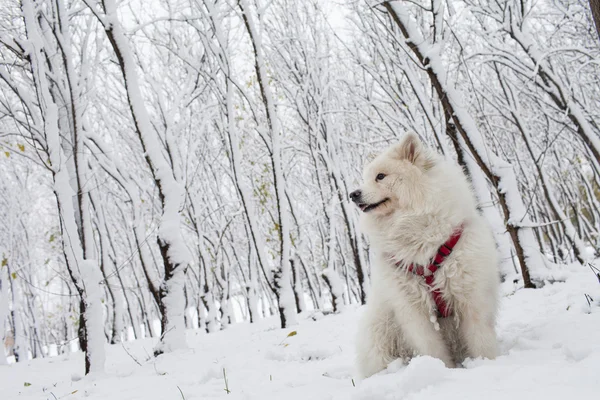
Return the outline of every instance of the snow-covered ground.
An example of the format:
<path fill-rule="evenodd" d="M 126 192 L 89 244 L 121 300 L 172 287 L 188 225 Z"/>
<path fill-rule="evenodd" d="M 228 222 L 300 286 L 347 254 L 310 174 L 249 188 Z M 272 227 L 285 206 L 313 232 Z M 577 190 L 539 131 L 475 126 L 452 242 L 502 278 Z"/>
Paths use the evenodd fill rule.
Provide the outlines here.
<path fill-rule="evenodd" d="M 528 399 L 594 399 L 600 394 L 600 283 L 589 269 L 577 266 L 566 282 L 550 284 L 538 290 L 520 290 L 503 298 L 498 325 L 501 355 L 497 360 L 468 360 L 462 369 L 446 369 L 440 361 L 429 357 L 417 357 L 408 366 L 395 362 L 384 372 L 361 382 L 354 377 L 354 341 L 356 322 L 363 309 L 350 307 L 338 315 L 316 317 L 305 315 L 296 327 L 286 330 L 276 329 L 277 319 L 269 319 L 257 324 L 237 324 L 224 331 L 208 335 L 200 331 L 188 331 L 188 349 L 154 358 L 150 356 L 155 341 L 145 340 L 107 347 L 106 375 L 93 378 L 82 378 L 83 356 L 78 353 L 0 367 L 0 399 L 145 399 L 312 399 Z M 593 297 L 591 308 L 584 294 Z M 294 330 L 297 334 L 288 336 Z"/>

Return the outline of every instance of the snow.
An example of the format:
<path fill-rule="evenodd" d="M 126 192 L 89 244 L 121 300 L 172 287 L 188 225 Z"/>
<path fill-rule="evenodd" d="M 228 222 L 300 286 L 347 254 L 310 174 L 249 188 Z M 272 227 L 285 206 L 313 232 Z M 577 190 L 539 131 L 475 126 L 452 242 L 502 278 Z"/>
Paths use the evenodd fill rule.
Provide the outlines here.
<path fill-rule="evenodd" d="M 3 399 L 69 398 L 108 399 L 256 399 L 462 399 L 579 399 L 594 398 L 600 389 L 597 373 L 600 366 L 600 342 L 596 339 L 600 326 L 600 302 L 588 306 L 584 293 L 600 300 L 600 284 L 590 270 L 581 266 L 569 268 L 567 281 L 546 285 L 540 289 L 522 289 L 502 299 L 498 327 L 501 355 L 495 360 L 467 360 L 463 368 L 447 369 L 439 360 L 429 357 L 416 357 L 407 366 L 396 360 L 384 372 L 362 381 L 354 378 L 354 340 L 357 322 L 364 308 L 348 307 L 341 313 L 312 318 L 307 312 L 299 315 L 299 324 L 293 329 L 278 329 L 279 322 L 277 316 L 252 324 L 234 324 L 224 331 L 208 334 L 200 330 L 187 330 L 187 341 L 191 347 L 154 358 L 150 356 L 155 340 L 146 339 L 107 347 L 106 375 L 81 378 L 82 353 L 74 353 L 0 367 L 0 385 Z M 229 395 L 226 391 L 223 370 L 227 376 Z"/>

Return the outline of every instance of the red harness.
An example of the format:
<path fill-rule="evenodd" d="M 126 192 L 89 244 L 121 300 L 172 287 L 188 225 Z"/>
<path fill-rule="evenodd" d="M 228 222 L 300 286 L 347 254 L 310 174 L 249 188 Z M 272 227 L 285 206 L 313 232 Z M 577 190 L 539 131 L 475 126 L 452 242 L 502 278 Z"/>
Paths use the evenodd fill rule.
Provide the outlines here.
<path fill-rule="evenodd" d="M 439 288 L 435 289 L 433 288 L 434 284 L 435 273 L 441 266 L 441 265 L 452 252 L 455 246 L 459 240 L 463 232 L 463 228 L 461 225 L 444 244 L 439 248 L 435 257 L 430 265 L 426 267 L 419 265 L 410 264 L 407 268 L 407 270 L 419 276 L 423 276 L 426 283 L 431 289 L 433 298 L 437 308 L 438 316 L 443 317 L 451 316 L 452 312 L 443 298 Z M 426 269 L 430 271 L 430 275 L 425 276 L 425 271 Z M 401 266 L 402 262 L 397 262 L 396 266 Z"/>

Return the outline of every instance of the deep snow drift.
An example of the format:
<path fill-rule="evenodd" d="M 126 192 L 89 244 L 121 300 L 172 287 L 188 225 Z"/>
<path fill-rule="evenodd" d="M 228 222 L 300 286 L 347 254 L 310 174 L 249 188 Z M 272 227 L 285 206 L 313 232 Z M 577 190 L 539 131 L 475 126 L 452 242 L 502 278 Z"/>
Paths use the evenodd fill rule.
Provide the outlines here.
<path fill-rule="evenodd" d="M 462 369 L 446 369 L 441 361 L 428 357 L 418 357 L 407 366 L 397 362 L 391 364 L 387 371 L 361 382 L 354 378 L 354 338 L 356 322 L 363 308 L 348 308 L 338 315 L 303 315 L 300 324 L 284 331 L 275 327 L 279 319 L 273 318 L 254 324 L 238 324 L 218 333 L 187 332 L 190 348 L 156 358 L 150 357 L 155 341 L 145 340 L 107 347 L 106 375 L 93 378 L 82 378 L 83 356 L 77 353 L 0 367 L 0 399 L 184 399 L 352 399 L 565 399 L 595 399 L 600 392 L 600 282 L 588 268 L 574 266 L 566 282 L 555 283 L 536 290 L 521 289 L 502 298 L 498 327 L 501 355 L 497 360 L 468 360 Z M 585 295 L 593 299 L 591 307 Z M 296 335 L 286 336 L 296 330 Z"/>

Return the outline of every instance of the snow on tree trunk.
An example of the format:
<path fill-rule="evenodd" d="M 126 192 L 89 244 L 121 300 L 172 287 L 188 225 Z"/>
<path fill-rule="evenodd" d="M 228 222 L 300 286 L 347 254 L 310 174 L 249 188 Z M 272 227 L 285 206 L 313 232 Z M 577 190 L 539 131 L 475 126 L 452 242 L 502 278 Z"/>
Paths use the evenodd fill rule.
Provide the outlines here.
<path fill-rule="evenodd" d="M 301 272 L 299 267 L 294 259 L 290 260 L 293 276 L 293 282 L 294 294 L 297 312 L 300 313 L 306 310 L 306 306 L 304 298 L 304 291 L 303 289 Z"/>
<path fill-rule="evenodd" d="M 135 242 L 137 256 L 140 262 L 149 290 L 157 304 L 160 304 L 160 296 L 157 282 L 158 278 L 150 267 L 154 262 L 150 253 L 149 247 L 145 240 L 150 236 L 146 230 L 142 210 L 142 200 L 135 187 L 135 180 L 132 176 L 129 170 L 123 167 L 119 159 L 106 157 L 106 155 L 111 153 L 110 149 L 103 141 L 101 137 L 90 132 L 86 132 L 86 138 L 89 140 L 98 148 L 99 152 L 93 152 L 101 166 L 126 192 L 131 204 L 131 222 L 127 223 L 128 228 L 132 231 Z M 134 332 L 136 338 L 142 338 L 140 324 L 135 323 L 131 310 L 131 304 L 128 293 L 124 289 L 123 293 Z M 108 226 L 105 221 L 105 232 L 109 242 L 113 248 L 111 233 L 109 231 Z M 109 275 L 116 276 L 122 286 L 122 277 L 117 267 L 114 272 Z M 102 216 L 98 216 L 99 218 L 106 219 Z"/>
<path fill-rule="evenodd" d="M 12 288 L 11 305 L 12 333 L 13 343 L 12 347 L 16 362 L 25 362 L 29 360 L 30 345 L 27 339 L 28 333 L 26 329 L 26 322 L 24 319 L 24 314 L 21 289 L 14 284 L 15 278 L 11 277 L 12 284 L 11 287 Z M 10 264 L 7 264 L 7 272 L 12 275 Z"/>
<path fill-rule="evenodd" d="M 275 228 L 279 237 L 280 246 L 279 265 L 274 278 L 281 325 L 281 329 L 296 324 L 296 310 L 293 292 L 290 260 L 291 250 L 289 208 L 285 191 L 285 183 L 281 156 L 282 150 L 281 141 L 283 134 L 275 101 L 272 94 L 263 54 L 261 35 L 255 24 L 246 0 L 238 0 L 238 4 L 242 12 L 242 16 L 254 50 L 255 70 L 260 89 L 262 100 L 264 104 L 271 143 L 272 163 L 278 224 Z"/>
<path fill-rule="evenodd" d="M 500 258 L 500 270 L 503 280 L 512 282 L 515 278 L 517 273 L 513 266 L 513 257 L 511 251 L 511 239 L 506 229 L 505 224 L 499 211 L 494 205 L 494 201 L 491 196 L 487 182 L 484 175 L 472 157 L 465 157 L 466 166 L 471 173 L 470 178 L 478 200 L 479 205 L 484 216 L 492 228 L 493 234 L 498 247 L 498 251 Z M 459 137 L 457 139 L 461 147 L 466 146 L 463 139 Z"/>
<path fill-rule="evenodd" d="M 214 297 L 209 289 L 205 289 L 202 299 L 205 307 L 207 311 L 206 322 L 206 333 L 213 333 L 219 330 L 218 318 L 217 313 L 217 308 L 215 302 Z"/>
<path fill-rule="evenodd" d="M 4 255 L 1 255 L 0 264 L 0 341 L 1 345 L 0 356 L 0 365 L 6 365 L 8 362 L 5 353 L 5 345 L 7 337 L 7 330 L 5 325 L 7 321 L 9 314 L 8 291 L 8 275 L 4 272 L 7 271 L 6 265 L 7 261 Z"/>
<path fill-rule="evenodd" d="M 44 132 L 48 150 L 49 162 L 52 171 L 54 184 L 53 189 L 57 200 L 63 235 L 69 240 L 63 240 L 63 250 L 69 273 L 79 293 L 83 307 L 81 320 L 85 333 L 83 339 L 85 346 L 85 373 L 103 373 L 105 358 L 103 322 L 103 315 L 100 284 L 101 278 L 99 268 L 96 261 L 85 259 L 84 247 L 86 243 L 82 236 L 85 223 L 77 218 L 85 219 L 74 207 L 74 201 L 77 197 L 77 193 L 70 184 L 78 179 L 69 175 L 68 160 L 63 150 L 63 140 L 59 128 L 59 116 L 58 107 L 51 94 L 47 75 L 48 71 L 43 56 L 44 41 L 38 27 L 36 7 L 30 0 L 23 0 L 22 5 L 23 16 L 27 32 L 27 43 L 33 76 L 44 118 Z"/>
<path fill-rule="evenodd" d="M 329 288 L 332 298 L 332 302 L 333 312 L 338 312 L 342 310 L 344 306 L 343 298 L 344 294 L 344 285 L 339 275 L 336 271 L 331 268 L 327 268 L 322 271 L 322 276 L 326 283 Z"/>
<path fill-rule="evenodd" d="M 250 322 L 255 322 L 260 319 L 259 308 L 259 299 L 257 293 L 256 286 L 256 282 L 253 280 L 250 281 L 246 287 L 246 294 L 250 319 Z"/>
<path fill-rule="evenodd" d="M 231 314 L 232 316 L 230 293 L 229 280 L 225 280 L 223 289 L 221 293 L 220 303 L 221 317 L 221 330 L 226 329 L 231 323 Z"/>
<path fill-rule="evenodd" d="M 162 208 L 157 239 L 164 268 L 164 276 L 159 290 L 161 318 L 161 339 L 154 352 L 157 355 L 186 347 L 183 292 L 185 283 L 185 270 L 191 259 L 181 233 L 181 219 L 180 210 L 184 201 L 185 190 L 177 178 L 173 166 L 169 165 L 161 150 L 162 145 L 150 121 L 150 117 L 143 100 L 134 59 L 128 41 L 118 20 L 116 5 L 113 0 L 103 0 L 105 16 L 100 18 L 119 63 L 125 84 L 129 106 L 139 140 L 144 150 L 147 164 L 151 171 L 157 186 Z"/>

